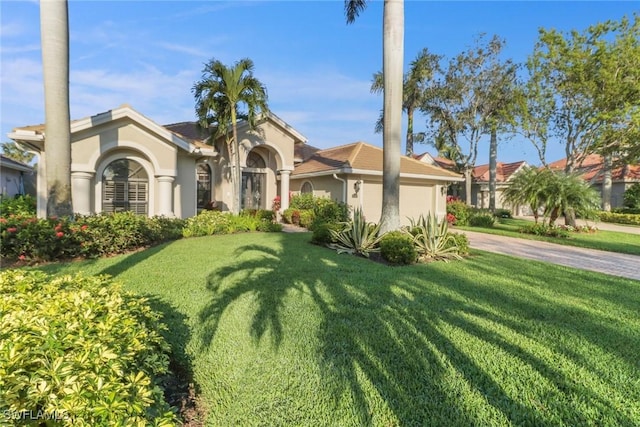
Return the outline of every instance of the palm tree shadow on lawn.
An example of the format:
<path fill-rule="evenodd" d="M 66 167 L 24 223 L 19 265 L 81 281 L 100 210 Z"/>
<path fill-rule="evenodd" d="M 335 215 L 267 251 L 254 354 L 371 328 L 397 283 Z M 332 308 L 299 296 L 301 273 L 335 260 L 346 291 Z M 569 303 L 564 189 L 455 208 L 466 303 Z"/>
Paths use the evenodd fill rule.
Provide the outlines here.
<path fill-rule="evenodd" d="M 246 326 L 255 346 L 265 345 L 264 337 L 268 336 L 270 345 L 277 350 L 287 338 L 288 328 L 285 313 L 292 297 L 308 299 L 320 314 L 319 325 L 308 325 L 308 334 L 314 334 L 320 344 L 315 356 L 326 385 L 330 387 L 335 412 L 342 409 L 340 399 L 351 399 L 353 416 L 363 425 L 378 424 L 380 400 L 393 417 L 382 421 L 410 425 L 468 425 L 499 420 L 506 423 L 542 425 L 562 423 L 590 424 L 589 414 L 574 407 L 573 397 L 579 396 L 610 415 L 617 412 L 611 401 L 584 386 L 538 353 L 504 336 L 502 329 L 534 341 L 538 338 L 526 317 L 533 313 L 548 319 L 558 318 L 557 310 L 532 290 L 535 280 L 525 274 L 516 292 L 496 286 L 481 286 L 453 269 L 434 265 L 399 268 L 380 266 L 364 259 L 355 259 L 312 245 L 302 253 L 284 241 L 280 250 L 254 244 L 240 247 L 234 254 L 236 262 L 210 273 L 206 286 L 213 296 L 199 314 L 201 332 L 194 338 L 205 352 L 216 338 L 225 314 L 248 297 L 252 299 L 255 309 Z M 542 410 L 529 398 L 506 391 L 504 382 L 512 375 L 494 371 L 490 360 L 496 352 L 516 361 L 553 386 L 546 392 L 553 394 L 556 407 Z M 582 335 L 596 345 L 602 344 L 593 332 L 612 333 L 612 329 L 596 326 L 583 316 L 576 316 L 552 324 L 561 333 Z M 560 352 L 579 365 L 584 361 L 579 354 L 544 343 L 537 343 L 535 348 Z M 633 424 L 629 415 L 619 413 L 616 418 L 620 425 Z M 609 340 L 628 343 L 629 336 L 619 333 Z M 477 267 L 483 265 L 482 255 L 466 261 Z M 259 257 L 249 256 L 243 261 L 240 255 L 258 252 Z M 596 368 L 581 365 L 595 376 Z M 465 348 L 461 340 L 473 344 Z M 493 266 L 497 275 L 501 266 Z"/>

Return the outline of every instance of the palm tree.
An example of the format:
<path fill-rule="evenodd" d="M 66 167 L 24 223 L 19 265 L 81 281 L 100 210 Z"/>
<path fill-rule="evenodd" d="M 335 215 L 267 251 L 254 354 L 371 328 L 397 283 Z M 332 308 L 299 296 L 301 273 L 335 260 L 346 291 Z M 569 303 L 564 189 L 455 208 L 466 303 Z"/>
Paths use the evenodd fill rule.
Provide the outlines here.
<path fill-rule="evenodd" d="M 403 87 L 403 111 L 407 113 L 407 122 L 406 145 L 405 154 L 410 157 L 414 154 L 414 141 L 417 137 L 420 143 L 424 138 L 424 133 L 414 134 L 414 112 L 423 104 L 425 92 L 435 73 L 439 68 L 439 62 L 441 56 L 429 53 L 428 49 L 424 48 L 417 56 L 415 60 L 411 62 L 409 72 L 404 76 Z M 382 71 L 374 74 L 371 89 L 371 93 L 379 93 L 383 91 L 384 87 L 384 80 Z M 376 124 L 376 132 L 382 132 L 383 128 L 383 116 L 381 116 Z"/>
<path fill-rule="evenodd" d="M 547 199 L 546 191 L 550 170 L 546 169 L 538 169 L 531 167 L 526 167 L 517 173 L 510 181 L 509 185 L 503 192 L 503 201 L 515 208 L 519 206 L 528 206 L 532 212 L 536 223 L 538 222 L 540 210 L 543 208 L 546 197 Z"/>
<path fill-rule="evenodd" d="M 401 129 L 402 109 L 404 32 L 404 0 L 385 0 L 383 16 L 383 65 L 384 95 L 383 118 L 383 185 L 381 223 L 381 233 L 400 228 L 399 199 L 400 186 Z M 345 12 L 348 23 L 353 23 L 359 14 L 366 6 L 367 0 L 345 0 Z"/>
<path fill-rule="evenodd" d="M 201 127 L 214 129 L 210 139 L 211 143 L 217 137 L 224 135 L 231 166 L 231 179 L 233 190 L 232 212 L 237 214 L 240 210 L 241 176 L 237 124 L 238 120 L 246 120 L 250 128 L 254 128 L 259 113 L 265 113 L 269 111 L 267 103 L 267 92 L 265 86 L 253 75 L 254 65 L 250 59 L 246 58 L 237 61 L 232 67 L 228 67 L 218 60 L 212 59 L 204 66 L 202 80 L 195 83 L 192 90 L 196 100 L 196 111 Z M 229 132 L 230 127 L 232 132 L 230 137 Z M 246 107 L 246 111 L 240 109 Z"/>
<path fill-rule="evenodd" d="M 45 106 L 45 125 L 46 145 L 45 154 L 47 197 L 47 216 L 72 216 L 71 167 L 70 117 L 69 104 L 69 45 L 68 4 L 66 0 L 49 0 L 40 2 L 40 15 Z"/>

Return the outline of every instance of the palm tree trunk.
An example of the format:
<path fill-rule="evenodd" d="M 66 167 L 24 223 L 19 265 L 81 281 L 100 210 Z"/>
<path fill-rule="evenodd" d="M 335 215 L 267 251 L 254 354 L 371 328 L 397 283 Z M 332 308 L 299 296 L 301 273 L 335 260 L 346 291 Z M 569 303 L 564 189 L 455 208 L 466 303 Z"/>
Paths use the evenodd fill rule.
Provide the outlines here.
<path fill-rule="evenodd" d="M 414 113 L 413 108 L 407 108 L 407 117 L 408 117 L 407 121 L 406 144 L 406 156 L 412 157 L 414 152 L 414 142 L 413 123 Z"/>
<path fill-rule="evenodd" d="M 41 0 L 40 5 L 41 35 L 45 107 L 45 131 L 46 143 L 44 159 L 46 166 L 47 204 L 47 216 L 73 216 L 71 185 L 71 151 L 70 128 L 69 93 L 69 50 L 68 5 L 66 0 Z"/>
<path fill-rule="evenodd" d="M 470 206 L 471 205 L 472 193 L 471 188 L 472 190 L 472 172 L 473 168 L 469 165 L 467 165 L 464 170 L 465 186 L 465 200 L 466 204 Z"/>
<path fill-rule="evenodd" d="M 232 167 L 232 178 L 233 194 L 232 213 L 237 215 L 240 211 L 241 187 L 241 183 L 242 179 L 240 167 L 240 158 L 239 153 L 240 145 L 238 139 L 237 126 L 236 119 L 237 119 L 235 107 L 232 107 L 231 116 L 232 123 L 233 141 L 232 145 L 234 149 Z"/>
<path fill-rule="evenodd" d="M 602 187 L 602 207 L 603 211 L 611 211 L 612 180 L 613 159 L 611 154 L 604 155 L 603 174 L 604 172 Z"/>
<path fill-rule="evenodd" d="M 497 157 L 497 148 L 498 144 L 497 137 L 497 128 L 495 124 L 492 124 L 491 131 L 490 139 L 489 162 L 489 209 L 491 212 L 495 212 L 496 206 L 496 191 Z"/>
<path fill-rule="evenodd" d="M 385 0 L 383 16 L 383 63 L 384 97 L 383 138 L 383 179 L 381 225 L 381 233 L 399 229 L 400 223 L 399 203 L 400 181 L 401 132 L 403 85 L 404 20 L 404 0 Z"/>

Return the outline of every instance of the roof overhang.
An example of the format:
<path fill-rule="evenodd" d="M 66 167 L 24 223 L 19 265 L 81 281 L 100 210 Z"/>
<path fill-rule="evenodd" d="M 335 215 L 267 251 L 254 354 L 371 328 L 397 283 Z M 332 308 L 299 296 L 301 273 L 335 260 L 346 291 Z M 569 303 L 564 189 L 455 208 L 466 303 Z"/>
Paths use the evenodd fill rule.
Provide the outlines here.
<path fill-rule="evenodd" d="M 332 175 L 336 174 L 363 175 L 376 176 L 381 176 L 383 175 L 382 171 L 350 168 L 335 168 L 335 169 L 291 175 L 291 179 L 298 179 Z M 404 173 L 400 172 L 400 178 L 406 178 L 448 182 L 460 182 L 465 181 L 463 177 L 431 175 L 425 174 L 420 174 Z"/>

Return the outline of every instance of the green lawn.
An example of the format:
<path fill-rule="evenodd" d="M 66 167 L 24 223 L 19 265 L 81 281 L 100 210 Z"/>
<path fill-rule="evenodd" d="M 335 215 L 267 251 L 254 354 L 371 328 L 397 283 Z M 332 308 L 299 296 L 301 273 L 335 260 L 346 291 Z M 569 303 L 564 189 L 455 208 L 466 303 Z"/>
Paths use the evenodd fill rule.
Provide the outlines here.
<path fill-rule="evenodd" d="M 523 226 L 531 223 L 531 221 L 520 219 L 502 219 L 495 223 L 494 228 L 474 227 L 455 227 L 454 231 L 457 230 L 466 230 L 486 233 L 548 242 L 572 246 L 629 254 L 636 255 L 640 255 L 640 235 L 620 232 L 601 230 L 595 233 L 572 233 L 571 237 L 567 238 L 556 238 L 519 233 L 518 229 Z"/>
<path fill-rule="evenodd" d="M 170 330 L 168 337 L 179 358 L 190 361 L 197 384 L 210 409 L 208 425 L 382 426 L 407 425 L 481 426 L 506 425 L 566 425 L 631 426 L 640 424 L 640 282 L 481 252 L 464 261 L 393 268 L 308 244 L 309 234 L 255 233 L 179 240 L 138 253 L 87 262 L 44 266 L 46 271 L 114 274 L 130 290 L 151 296 L 155 307 L 163 311 Z"/>

